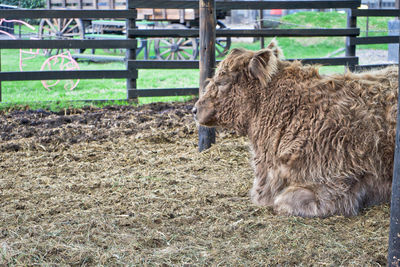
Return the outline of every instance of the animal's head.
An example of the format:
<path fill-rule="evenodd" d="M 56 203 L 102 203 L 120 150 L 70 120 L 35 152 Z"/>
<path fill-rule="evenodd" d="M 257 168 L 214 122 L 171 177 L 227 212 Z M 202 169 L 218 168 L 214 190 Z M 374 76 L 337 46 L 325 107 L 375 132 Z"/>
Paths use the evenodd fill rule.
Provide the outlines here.
<path fill-rule="evenodd" d="M 220 126 L 233 127 L 237 129 L 244 128 L 249 119 L 246 110 L 249 104 L 256 101 L 258 96 L 254 95 L 257 88 L 264 89 L 268 87 L 268 84 L 277 72 L 279 60 L 283 53 L 274 40 L 266 48 L 259 51 L 253 51 L 241 49 L 233 49 L 229 54 L 218 66 L 214 77 L 208 80 L 205 92 L 196 103 L 193 112 L 198 123 L 205 126 Z"/>

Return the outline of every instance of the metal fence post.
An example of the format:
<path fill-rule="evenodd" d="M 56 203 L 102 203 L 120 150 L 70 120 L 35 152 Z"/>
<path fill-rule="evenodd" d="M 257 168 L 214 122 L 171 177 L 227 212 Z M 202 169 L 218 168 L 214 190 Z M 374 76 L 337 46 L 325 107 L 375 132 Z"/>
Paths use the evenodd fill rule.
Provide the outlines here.
<path fill-rule="evenodd" d="M 261 9 L 260 12 L 260 17 L 259 15 L 260 23 L 260 29 L 263 29 L 264 25 L 264 16 L 263 9 Z M 261 37 L 260 38 L 260 45 L 261 49 L 264 49 L 265 47 L 265 40 L 263 36 Z"/>
<path fill-rule="evenodd" d="M 130 29 L 135 29 L 136 27 L 136 19 L 134 18 L 130 18 L 126 20 L 126 33 L 127 39 L 133 41 L 131 42 L 135 42 L 135 48 L 126 50 L 126 66 L 127 70 L 133 73 L 137 73 L 137 68 L 133 65 L 135 64 L 129 64 L 130 59 L 131 60 L 136 60 L 136 54 L 137 42 L 136 37 L 131 35 L 129 32 Z M 138 98 L 133 96 L 133 90 L 137 90 L 137 83 L 136 78 L 127 78 L 127 83 L 126 81 L 127 89 L 127 100 L 133 100 L 137 103 Z M 136 13 L 136 9 L 131 6 L 132 2 L 133 1 L 126 1 L 127 3 L 127 9 L 131 11 Z"/>
<path fill-rule="evenodd" d="M 2 84 L 0 79 L 0 102 L 2 102 Z M 2 65 L 1 58 L 1 48 L 0 51 L 0 73 L 1 71 L 1 63 Z"/>
<path fill-rule="evenodd" d="M 395 147 L 394 164 L 393 173 L 392 190 L 391 201 L 390 224 L 389 240 L 388 253 L 388 266 L 400 266 L 400 104 L 400 86 L 398 92 L 397 120 Z M 399 56 L 400 54 L 400 44 L 399 46 Z M 400 84 L 400 75 L 399 77 L 399 86 Z M 399 45 L 400 43 L 400 37 L 399 39 Z M 400 69 L 400 63 L 399 65 L 399 71 Z"/>
<path fill-rule="evenodd" d="M 200 72 L 200 82 L 199 95 L 201 96 L 205 91 L 206 83 L 206 79 L 212 77 L 214 73 L 215 65 L 215 53 L 216 31 L 216 15 L 215 0 L 199 0 L 200 24 L 200 60 L 199 64 Z M 199 140 L 198 144 L 200 152 L 211 147 L 211 144 L 215 143 L 215 129 L 201 126 L 199 128 Z"/>
<path fill-rule="evenodd" d="M 352 57 L 356 56 L 356 45 L 352 45 L 351 43 L 351 39 L 355 37 L 346 36 L 346 48 L 345 53 L 346 57 Z M 352 15 L 352 9 L 349 9 L 347 15 L 347 28 L 356 28 L 357 26 L 357 17 Z M 352 71 L 356 70 L 355 69 L 355 66 L 353 65 L 349 65 L 348 68 Z"/>

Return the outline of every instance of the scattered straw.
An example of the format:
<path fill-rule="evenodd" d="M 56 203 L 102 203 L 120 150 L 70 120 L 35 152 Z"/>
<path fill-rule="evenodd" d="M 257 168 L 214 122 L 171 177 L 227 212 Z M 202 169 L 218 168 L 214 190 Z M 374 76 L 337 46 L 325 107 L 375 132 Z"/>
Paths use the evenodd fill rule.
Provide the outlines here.
<path fill-rule="evenodd" d="M 21 266 L 31 265 L 64 266 L 99 266 L 262 266 L 266 265 L 307 266 L 385 266 L 389 218 L 389 205 L 376 206 L 363 212 L 360 216 L 349 218 L 336 216 L 325 219 L 307 219 L 277 216 L 270 209 L 257 207 L 251 204 L 248 195 L 253 175 L 250 166 L 246 139 L 225 131 L 219 131 L 216 145 L 206 152 L 198 153 L 196 130 L 190 112 L 192 103 L 180 104 L 154 104 L 138 108 L 128 107 L 109 107 L 102 109 L 69 110 L 59 115 L 42 111 L 15 111 L 0 115 L 0 265 Z"/>

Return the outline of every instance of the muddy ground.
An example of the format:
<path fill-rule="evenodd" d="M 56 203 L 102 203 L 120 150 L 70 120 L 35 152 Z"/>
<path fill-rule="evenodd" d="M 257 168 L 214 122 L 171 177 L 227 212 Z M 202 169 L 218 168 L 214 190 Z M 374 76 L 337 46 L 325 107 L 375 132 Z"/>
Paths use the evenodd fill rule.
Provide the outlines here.
<path fill-rule="evenodd" d="M 389 206 L 383 205 L 364 210 L 361 215 L 350 218 L 336 216 L 324 219 L 306 219 L 274 215 L 272 210 L 255 206 L 249 201 L 248 192 L 253 182 L 246 139 L 228 131 L 219 131 L 216 145 L 206 152 L 198 153 L 196 127 L 190 112 L 193 102 L 169 104 L 155 104 L 138 107 L 124 107 L 88 108 L 54 113 L 42 110 L 11 111 L 0 113 L 0 266 L 247 266 L 378 266 L 385 265 L 389 222 Z"/>

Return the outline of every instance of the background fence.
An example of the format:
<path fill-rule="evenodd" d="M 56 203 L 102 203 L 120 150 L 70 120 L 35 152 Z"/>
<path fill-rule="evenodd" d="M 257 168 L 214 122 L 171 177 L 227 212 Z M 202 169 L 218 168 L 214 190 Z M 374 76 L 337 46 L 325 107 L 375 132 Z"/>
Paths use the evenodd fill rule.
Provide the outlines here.
<path fill-rule="evenodd" d="M 346 56 L 352 57 L 356 55 L 356 46 L 359 45 L 378 44 L 382 44 L 399 43 L 398 32 L 393 36 L 369 36 L 365 37 L 353 36 L 349 36 L 346 41 Z M 399 16 L 400 10 L 398 9 L 350 9 L 348 12 L 348 16 L 347 21 L 348 27 L 357 28 L 357 17 L 392 17 Z M 350 65 L 350 69 L 355 70 L 359 70 L 369 68 L 385 67 L 388 64 L 373 64 L 371 65 L 362 65 L 364 66 L 356 65 Z"/>
<path fill-rule="evenodd" d="M 158 38 L 171 37 L 194 38 L 199 37 L 199 29 L 137 29 L 137 8 L 199 9 L 199 1 L 186 0 L 176 1 L 150 0 L 127 0 L 126 10 L 72 10 L 68 9 L 60 10 L 26 10 L 0 9 L 0 18 L 15 19 L 62 18 L 97 19 L 103 18 L 116 19 L 126 19 L 126 37 L 117 39 L 81 39 L 59 40 L 0 40 L 0 48 L 7 49 L 22 49 L 31 48 L 52 49 L 61 48 L 94 49 L 99 48 L 118 49 L 126 49 L 125 70 L 100 70 L 46 71 L 0 72 L 0 102 L 1 100 L 1 81 L 41 80 L 52 79 L 74 79 L 125 78 L 127 82 L 127 95 L 125 100 L 131 100 L 138 97 L 159 96 L 194 95 L 198 93 L 199 88 L 189 88 L 137 89 L 138 69 L 199 69 L 199 60 L 136 60 L 137 45 L 139 38 Z M 271 29 L 267 28 L 255 29 L 216 29 L 216 37 L 316 37 L 339 36 L 346 37 L 346 53 L 345 57 L 323 58 L 307 58 L 299 59 L 306 63 L 319 63 L 327 66 L 336 65 L 349 66 L 350 70 L 377 66 L 359 66 L 355 51 L 357 45 L 385 43 L 398 43 L 398 37 L 394 36 L 368 37 L 359 37 L 360 31 L 356 23 L 356 18 L 360 16 L 396 16 L 400 13 L 398 9 L 388 10 L 360 10 L 356 8 L 360 6 L 361 0 L 340 0 L 336 1 L 216 1 L 216 9 L 226 11 L 237 9 L 262 10 L 267 9 L 324 9 L 331 8 L 348 10 L 348 21 L 347 28 L 325 29 Z"/>

